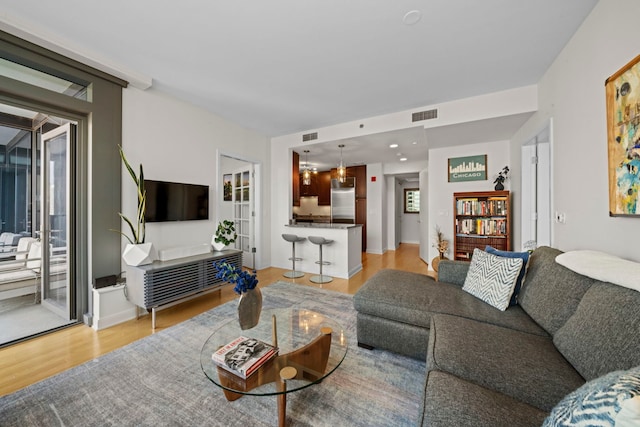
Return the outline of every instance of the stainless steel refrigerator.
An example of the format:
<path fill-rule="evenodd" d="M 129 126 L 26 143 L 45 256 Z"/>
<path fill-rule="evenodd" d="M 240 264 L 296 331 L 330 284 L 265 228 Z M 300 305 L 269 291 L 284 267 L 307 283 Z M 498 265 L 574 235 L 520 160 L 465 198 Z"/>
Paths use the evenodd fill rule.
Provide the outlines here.
<path fill-rule="evenodd" d="M 355 185 L 356 185 L 354 177 L 347 177 L 343 183 L 336 179 L 331 179 L 331 223 L 355 224 Z"/>

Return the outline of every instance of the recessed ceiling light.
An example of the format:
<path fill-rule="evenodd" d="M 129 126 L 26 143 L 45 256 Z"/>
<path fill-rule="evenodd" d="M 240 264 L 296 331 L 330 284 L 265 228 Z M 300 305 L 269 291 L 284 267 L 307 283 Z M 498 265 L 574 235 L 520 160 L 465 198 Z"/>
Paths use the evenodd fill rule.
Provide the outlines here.
<path fill-rule="evenodd" d="M 401 162 L 407 161 L 407 158 L 405 157 L 403 157 L 399 159 Z"/>
<path fill-rule="evenodd" d="M 415 24 L 420 21 L 422 14 L 419 10 L 411 10 L 405 14 L 402 20 L 405 25 L 410 26 Z"/>
<path fill-rule="evenodd" d="M 413 141 L 415 142 L 412 142 L 412 145 L 417 145 L 417 141 Z"/>
<path fill-rule="evenodd" d="M 398 146 L 398 144 L 394 143 L 392 144 L 390 144 L 389 147 L 392 148 L 397 148 Z"/>

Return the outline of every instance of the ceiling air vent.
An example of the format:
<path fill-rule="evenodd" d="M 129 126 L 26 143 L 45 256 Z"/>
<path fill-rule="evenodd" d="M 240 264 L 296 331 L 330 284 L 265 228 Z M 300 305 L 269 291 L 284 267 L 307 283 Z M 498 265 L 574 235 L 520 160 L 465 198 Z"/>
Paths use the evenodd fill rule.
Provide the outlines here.
<path fill-rule="evenodd" d="M 302 141 L 304 142 L 318 139 L 318 133 L 316 132 L 313 133 L 305 134 L 302 136 Z"/>
<path fill-rule="evenodd" d="M 416 122 L 426 120 L 433 119 L 437 118 L 437 109 L 433 109 L 431 110 L 424 111 L 418 112 L 416 112 L 412 114 L 412 122 Z"/>

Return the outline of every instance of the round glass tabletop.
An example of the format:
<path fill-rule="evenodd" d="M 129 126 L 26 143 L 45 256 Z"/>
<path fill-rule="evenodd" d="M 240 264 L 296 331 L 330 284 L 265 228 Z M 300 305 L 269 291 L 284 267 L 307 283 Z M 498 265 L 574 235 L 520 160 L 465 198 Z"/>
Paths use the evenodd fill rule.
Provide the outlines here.
<path fill-rule="evenodd" d="M 222 388 L 228 400 L 234 400 L 243 395 L 275 395 L 293 392 L 319 382 L 333 372 L 342 362 L 347 352 L 348 345 L 345 331 L 339 323 L 323 314 L 299 308 L 263 310 L 258 323 L 254 328 L 242 330 L 237 319 L 232 319 L 213 332 L 204 345 L 201 352 L 201 367 L 206 376 L 215 384 Z M 217 365 L 211 358 L 218 349 L 241 337 L 254 338 L 277 347 L 278 354 L 245 379 Z M 281 386 L 286 378 L 286 387 Z"/>

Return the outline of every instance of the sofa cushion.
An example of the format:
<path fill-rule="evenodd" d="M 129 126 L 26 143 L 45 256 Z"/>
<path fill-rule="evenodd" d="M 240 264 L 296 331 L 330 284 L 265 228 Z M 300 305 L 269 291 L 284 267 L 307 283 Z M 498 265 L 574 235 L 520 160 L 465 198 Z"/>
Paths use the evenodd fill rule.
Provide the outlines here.
<path fill-rule="evenodd" d="M 596 378 L 612 371 L 629 369 L 640 364 L 640 292 L 608 283 L 596 282 L 586 293 L 573 316 L 555 334 L 553 340 L 556 346 L 569 362 L 588 380 Z"/>
<path fill-rule="evenodd" d="M 430 327 L 431 317 L 434 313 L 442 313 L 477 319 L 540 335 L 547 335 L 518 305 L 503 312 L 486 304 L 482 301 L 463 291 L 461 287 L 443 282 L 437 282 L 429 276 L 399 270 L 383 269 L 370 278 L 356 293 L 353 298 L 355 310 L 361 313 L 427 329 Z M 376 345 L 369 341 L 368 345 Z"/>
<path fill-rule="evenodd" d="M 470 264 L 468 261 L 459 261 L 442 259 L 438 265 L 438 278 L 437 280 L 461 286 L 463 286 L 467 275 Z"/>
<path fill-rule="evenodd" d="M 358 344 L 362 346 L 369 346 L 408 356 L 421 361 L 425 360 L 427 352 L 427 347 L 429 336 L 429 329 L 374 316 L 359 312 L 356 317 L 357 335 Z"/>
<path fill-rule="evenodd" d="M 628 427 L 640 425 L 640 366 L 627 371 L 616 371 L 589 382 L 567 396 L 555 407 L 545 421 L 543 427 L 587 425 Z"/>
<path fill-rule="evenodd" d="M 550 337 L 539 336 L 456 316 L 436 315 L 432 317 L 427 360 L 427 370 L 440 370 L 502 393 L 546 411 L 550 411 L 563 397 L 583 384 L 584 380 L 555 348 Z"/>
<path fill-rule="evenodd" d="M 536 322 L 552 335 L 562 326 L 575 311 L 582 297 L 592 284 L 594 280 L 574 272 L 556 263 L 555 258 L 563 252 L 549 247 L 539 247 L 531 255 L 526 277 L 518 297 L 518 303 Z"/>
<path fill-rule="evenodd" d="M 434 427 L 509 427 L 540 426 L 548 413 L 532 406 L 495 391 L 464 380 L 444 372 L 436 371 L 428 371 L 426 380 L 419 425 Z"/>
<path fill-rule="evenodd" d="M 496 249 L 491 246 L 487 245 L 485 248 L 485 252 L 495 255 L 508 258 L 519 258 L 523 260 L 523 264 L 520 271 L 516 281 L 515 287 L 509 303 L 510 306 L 517 305 L 517 297 L 519 293 L 527 270 L 527 266 L 530 254 L 529 252 L 522 252 L 504 251 Z"/>
<path fill-rule="evenodd" d="M 499 310 L 504 311 L 509 306 L 509 302 L 514 291 L 515 284 L 523 264 L 523 260 L 519 258 L 505 258 L 491 254 L 475 248 L 473 254 L 470 267 L 463 288 L 463 290 L 491 305 Z"/>

